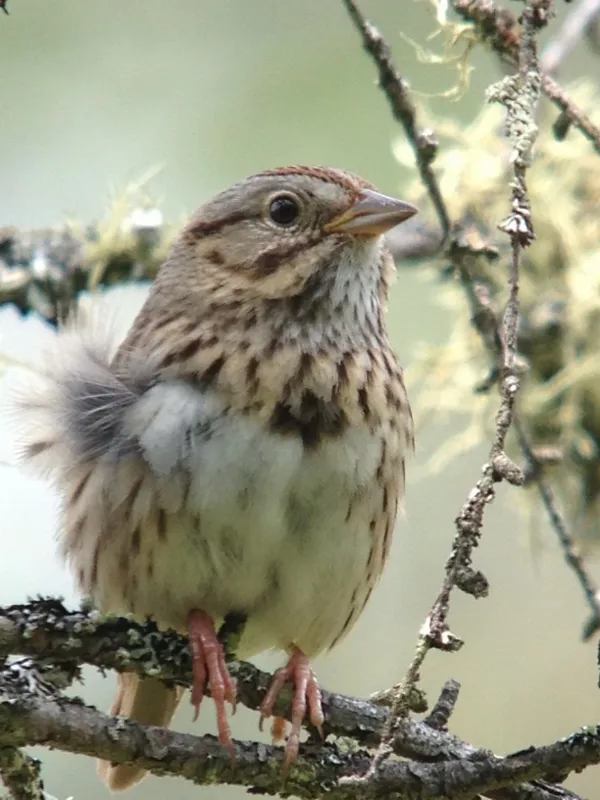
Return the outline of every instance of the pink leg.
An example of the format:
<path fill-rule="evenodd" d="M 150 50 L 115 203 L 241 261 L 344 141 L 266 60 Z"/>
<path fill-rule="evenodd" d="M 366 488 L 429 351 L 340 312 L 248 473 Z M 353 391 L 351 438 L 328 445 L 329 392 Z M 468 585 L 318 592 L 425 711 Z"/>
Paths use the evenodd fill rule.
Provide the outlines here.
<path fill-rule="evenodd" d="M 321 736 L 324 719 L 321 703 L 321 692 L 309 660 L 298 648 L 294 648 L 286 666 L 277 670 L 261 705 L 261 714 L 259 726 L 261 730 L 265 718 L 272 716 L 274 705 L 286 681 L 292 680 L 294 684 L 291 718 L 291 729 L 286 744 L 284 762 L 284 768 L 286 772 L 296 759 L 298 754 L 301 729 L 308 705 L 310 722 L 319 730 Z M 272 734 L 275 741 L 282 739 L 285 732 L 286 722 L 282 717 L 275 717 L 272 726 Z"/>
<path fill-rule="evenodd" d="M 218 741 L 233 751 L 233 744 L 225 707 L 225 703 L 229 701 L 235 713 L 236 695 L 236 688 L 226 666 L 223 648 L 217 637 L 212 618 L 201 610 L 193 610 L 188 617 L 188 629 L 193 671 L 193 681 L 191 702 L 195 709 L 194 721 L 198 718 L 199 708 L 204 696 L 207 683 L 210 685 L 211 695 L 215 703 L 217 716 Z"/>

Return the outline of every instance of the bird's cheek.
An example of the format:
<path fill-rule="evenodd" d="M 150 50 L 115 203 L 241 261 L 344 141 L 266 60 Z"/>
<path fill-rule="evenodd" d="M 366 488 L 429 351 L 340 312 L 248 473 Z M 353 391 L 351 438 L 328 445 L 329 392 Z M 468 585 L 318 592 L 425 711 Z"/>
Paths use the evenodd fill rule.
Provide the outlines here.
<path fill-rule="evenodd" d="M 332 236 L 323 240 L 307 244 L 294 250 L 287 257 L 280 260 L 276 267 L 267 274 L 263 272 L 260 279 L 260 291 L 263 296 L 270 299 L 292 297 L 302 294 L 311 286 L 323 283 L 320 278 L 339 261 L 340 244 L 334 241 Z"/>

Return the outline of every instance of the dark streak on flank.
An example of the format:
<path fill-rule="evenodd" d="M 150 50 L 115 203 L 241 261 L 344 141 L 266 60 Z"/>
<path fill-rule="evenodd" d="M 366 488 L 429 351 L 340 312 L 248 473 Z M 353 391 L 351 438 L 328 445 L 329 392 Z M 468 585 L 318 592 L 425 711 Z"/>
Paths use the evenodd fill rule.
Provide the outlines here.
<path fill-rule="evenodd" d="M 264 353 L 265 360 L 275 355 L 277 351 L 281 350 L 284 346 L 279 338 L 274 337 L 269 340 Z"/>
<path fill-rule="evenodd" d="M 394 515 L 389 515 L 386 521 L 383 542 L 383 555 L 385 559 L 388 555 L 391 544 L 391 538 L 394 526 Z"/>
<path fill-rule="evenodd" d="M 348 509 L 345 518 L 345 520 L 346 524 L 350 520 L 352 513 L 354 504 L 353 499 L 352 497 L 348 505 Z"/>
<path fill-rule="evenodd" d="M 160 363 L 160 368 L 166 368 L 170 366 L 175 362 L 176 358 L 176 353 L 173 351 L 168 351 L 162 359 Z"/>
<path fill-rule="evenodd" d="M 355 617 L 357 597 L 357 590 L 355 589 L 352 594 L 349 606 L 350 606 L 350 611 L 340 631 L 332 642 L 329 648 L 334 648 L 346 633 L 351 625 Z"/>
<path fill-rule="evenodd" d="M 313 357 L 310 353 L 305 351 L 301 355 L 299 364 L 295 379 L 301 384 L 306 377 L 310 372 L 313 365 Z"/>
<path fill-rule="evenodd" d="M 225 360 L 223 356 L 217 356 L 205 370 L 196 374 L 196 378 L 199 383 L 205 386 L 208 386 L 216 380 L 221 370 L 225 363 Z"/>
<path fill-rule="evenodd" d="M 385 391 L 387 404 L 398 412 L 402 410 L 402 399 L 395 390 L 395 386 L 391 383 L 387 383 Z"/>
<path fill-rule="evenodd" d="M 81 515 L 74 524 L 70 532 L 69 538 L 70 540 L 70 547 L 74 549 L 77 545 L 82 534 L 85 525 L 86 517 Z"/>
<path fill-rule="evenodd" d="M 102 542 L 98 541 L 94 550 L 92 562 L 91 583 L 92 587 L 96 586 L 98 577 L 99 564 L 100 548 Z"/>
<path fill-rule="evenodd" d="M 157 530 L 158 536 L 160 541 L 165 542 L 167 533 L 166 524 L 166 514 L 164 509 L 160 508 L 157 514 Z"/>
<path fill-rule="evenodd" d="M 336 437 L 342 434 L 348 426 L 347 416 L 338 404 L 318 398 L 312 391 L 304 390 L 299 409 L 294 409 L 288 404 L 280 401 L 275 407 L 270 422 L 271 429 L 275 432 L 282 434 L 296 434 L 300 437 L 305 447 L 311 449 L 319 445 L 323 438 Z"/>
<path fill-rule="evenodd" d="M 128 497 L 128 501 L 130 505 L 130 508 L 132 508 L 135 502 L 142 487 L 143 482 L 143 478 L 141 477 L 136 480 L 130 493 Z"/>
<path fill-rule="evenodd" d="M 381 459 L 376 472 L 376 478 L 378 482 L 381 482 L 383 478 L 383 471 L 387 456 L 387 447 L 384 439 L 382 445 L 382 450 Z"/>
<path fill-rule="evenodd" d="M 244 331 L 250 331 L 256 326 L 257 322 L 257 314 L 255 310 L 250 309 L 246 314 L 243 320 Z"/>
<path fill-rule="evenodd" d="M 156 317 L 155 319 L 150 319 L 150 323 L 149 325 L 150 329 L 160 330 L 178 321 L 180 317 L 180 312 L 178 310 L 170 312 L 164 312 Z"/>
<path fill-rule="evenodd" d="M 203 343 L 202 338 L 203 337 L 197 336 L 185 344 L 177 354 L 177 359 L 180 361 L 186 361 L 193 357 L 200 349 Z"/>
<path fill-rule="evenodd" d="M 365 420 L 368 420 L 370 415 L 370 408 L 368 400 L 368 392 L 366 387 L 362 386 L 358 391 L 358 402 L 363 414 Z"/>
<path fill-rule="evenodd" d="M 141 546 L 141 538 L 140 529 L 138 525 L 135 529 L 132 535 L 131 546 L 134 557 L 139 555 Z"/>
<path fill-rule="evenodd" d="M 259 361 L 256 356 L 252 356 L 249 360 L 246 367 L 246 378 L 249 394 L 255 394 L 258 388 L 258 381 L 257 374 L 259 366 Z"/>
<path fill-rule="evenodd" d="M 349 360 L 349 354 L 344 354 L 343 358 L 337 365 L 337 370 L 338 382 L 340 386 L 346 386 L 349 380 L 348 369 L 347 361 Z"/>

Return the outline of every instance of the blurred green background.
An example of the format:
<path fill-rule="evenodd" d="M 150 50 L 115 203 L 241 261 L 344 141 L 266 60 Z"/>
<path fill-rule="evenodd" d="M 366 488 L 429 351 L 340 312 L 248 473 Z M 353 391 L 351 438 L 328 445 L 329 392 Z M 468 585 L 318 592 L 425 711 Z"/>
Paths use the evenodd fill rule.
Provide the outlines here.
<path fill-rule="evenodd" d="M 67 217 L 89 223 L 105 210 L 112 186 L 118 190 L 156 165 L 162 168 L 148 188 L 169 219 L 180 219 L 221 188 L 262 168 L 295 163 L 320 163 L 344 167 L 363 175 L 384 191 L 401 195 L 406 177 L 391 156 L 391 142 L 400 133 L 374 83 L 375 72 L 338 0 L 217 0 L 126 0 L 11 0 L 9 17 L 0 17 L 0 223 L 27 226 L 55 225 Z M 594 643 L 581 644 L 579 631 L 586 612 L 580 592 L 547 527 L 535 531 L 542 545 L 532 552 L 530 529 L 515 507 L 515 490 L 503 486 L 488 511 L 484 538 L 475 560 L 491 581 L 490 598 L 478 601 L 457 594 L 452 604 L 451 625 L 468 643 L 456 656 L 432 652 L 422 675 L 432 701 L 445 679 L 452 676 L 464 684 L 451 729 L 474 744 L 502 753 L 553 740 L 599 718 L 600 703 Z M 455 460 L 442 474 L 430 478 L 419 469 L 450 430 L 429 426 L 419 437 L 416 463 L 410 465 L 405 521 L 400 520 L 390 565 L 364 616 L 344 644 L 316 664 L 325 688 L 362 696 L 400 680 L 410 659 L 418 630 L 437 591 L 454 532 L 453 521 L 487 454 L 484 448 Z M 0 603 L 22 602 L 27 594 L 59 592 L 75 603 L 70 580 L 53 554 L 56 501 L 47 486 L 17 471 L 12 432 L 4 422 L 0 428 L 0 490 L 2 505 Z M 435 26 L 428 4 L 409 0 L 363 0 L 362 9 L 378 24 L 394 48 L 399 67 L 415 89 L 428 94 L 448 88 L 456 78 L 447 68 L 420 65 L 399 31 L 422 43 Z M 394 288 L 389 318 L 396 348 L 407 365 L 418 343 L 442 341 L 453 321 L 436 303 L 436 284 L 430 275 L 403 269 Z M 59 799 L 96 800 L 107 796 L 91 760 L 42 751 L 47 792 Z M 483 88 L 498 75 L 493 57 L 479 52 L 469 95 L 457 104 L 429 100 L 432 109 L 467 123 L 483 102 Z M 129 793 L 132 800 L 166 796 L 238 797 L 243 792 L 229 788 L 202 790 L 184 782 L 150 778 Z M 110 704 L 114 681 L 89 670 L 81 695 L 103 708 Z M 216 730 L 210 703 L 194 726 L 186 703 L 176 718 L 176 728 L 201 733 Z M 241 709 L 232 725 L 237 738 L 257 738 L 257 715 Z M 599 768 L 570 780 L 570 786 L 591 798 L 599 797 Z M 599 71 L 583 52 L 571 58 L 561 78 Z M 130 294 L 120 300 L 124 315 L 132 315 L 140 299 Z M 271 670 L 281 662 L 278 656 L 264 656 L 256 662 Z M 14 343 L 0 340 L 0 353 Z"/>

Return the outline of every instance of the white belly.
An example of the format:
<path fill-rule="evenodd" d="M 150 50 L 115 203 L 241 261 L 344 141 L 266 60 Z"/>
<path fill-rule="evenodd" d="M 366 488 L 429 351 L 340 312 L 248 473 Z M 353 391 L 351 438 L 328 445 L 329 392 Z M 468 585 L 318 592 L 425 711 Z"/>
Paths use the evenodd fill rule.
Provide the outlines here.
<path fill-rule="evenodd" d="M 331 645 L 343 629 L 356 593 L 364 582 L 372 541 L 369 524 L 381 506 L 381 490 L 375 479 L 382 455 L 382 437 L 363 429 L 348 429 L 339 440 L 326 440 L 314 450 L 305 450 L 299 438 L 270 433 L 249 417 L 221 418 L 208 430 L 196 428 L 197 437 L 189 436 L 190 421 L 186 405 L 170 409 L 171 432 L 157 448 L 152 426 L 169 431 L 164 416 L 149 415 L 142 438 L 154 444 L 144 451 L 152 469 L 144 468 L 144 483 L 132 507 L 127 501 L 138 470 L 107 468 L 104 479 L 115 512 L 103 524 L 114 527 L 110 546 L 100 548 L 92 595 L 101 608 L 118 612 L 129 611 L 141 617 L 150 616 L 162 625 L 182 629 L 191 609 L 200 608 L 215 617 L 217 626 L 227 613 L 243 612 L 248 618 L 240 653 L 242 657 L 273 647 L 285 649 L 295 644 L 310 656 Z M 90 560 L 91 542 L 87 536 L 73 559 L 77 565 Z M 131 537 L 139 524 L 139 555 L 131 557 Z M 157 516 L 158 507 L 166 510 L 160 521 Z"/>

